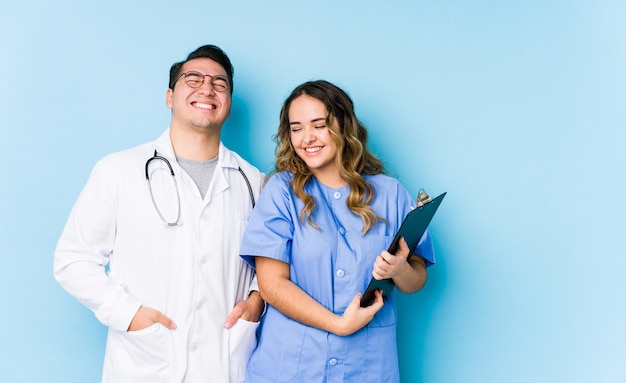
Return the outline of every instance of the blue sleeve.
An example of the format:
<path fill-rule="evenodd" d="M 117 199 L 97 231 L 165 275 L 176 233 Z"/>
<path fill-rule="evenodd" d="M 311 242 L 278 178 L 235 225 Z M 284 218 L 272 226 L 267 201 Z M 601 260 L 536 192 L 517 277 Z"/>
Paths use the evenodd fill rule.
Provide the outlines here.
<path fill-rule="evenodd" d="M 423 258 L 426 262 L 426 268 L 432 265 L 436 262 L 432 237 L 428 228 L 420 240 L 414 254 L 419 256 Z"/>
<path fill-rule="evenodd" d="M 272 176 L 262 190 L 244 233 L 240 251 L 240 255 L 245 262 L 255 268 L 254 257 L 261 256 L 275 259 L 291 264 L 291 244 L 293 236 L 293 218 L 292 211 L 294 206 L 288 178 L 283 172 Z"/>
<path fill-rule="evenodd" d="M 425 260 L 426 268 L 432 265 L 436 262 L 432 237 L 428 229 L 427 229 L 418 244 L 413 254 L 421 257 Z M 400 204 L 399 211 L 403 211 L 403 216 L 400 223 L 410 211 L 415 208 L 415 202 L 410 194 L 402 184 L 398 182 L 398 200 Z"/>

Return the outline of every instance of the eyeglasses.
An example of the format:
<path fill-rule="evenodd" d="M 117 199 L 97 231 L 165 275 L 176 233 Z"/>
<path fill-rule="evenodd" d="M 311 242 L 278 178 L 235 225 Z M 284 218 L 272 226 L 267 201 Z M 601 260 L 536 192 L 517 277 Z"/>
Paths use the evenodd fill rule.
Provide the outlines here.
<path fill-rule="evenodd" d="M 182 77 L 184 77 L 186 83 L 189 87 L 193 88 L 197 88 L 201 87 L 204 83 L 205 76 L 210 78 L 210 83 L 213 89 L 218 92 L 223 92 L 227 91 L 230 87 L 228 80 L 226 77 L 219 75 L 213 76 L 209 75 L 205 75 L 201 73 L 193 71 L 189 71 L 191 72 L 182 73 L 177 80 L 178 81 Z"/>

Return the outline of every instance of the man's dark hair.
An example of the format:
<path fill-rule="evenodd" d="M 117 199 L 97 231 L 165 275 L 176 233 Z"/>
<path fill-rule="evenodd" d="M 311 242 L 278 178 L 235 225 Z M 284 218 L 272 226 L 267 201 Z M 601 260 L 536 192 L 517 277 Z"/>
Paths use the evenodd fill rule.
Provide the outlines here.
<path fill-rule="evenodd" d="M 176 82 L 181 74 L 182 66 L 188 61 L 199 58 L 207 58 L 216 62 L 222 66 L 226 72 L 228 77 L 230 88 L 230 94 L 232 95 L 234 87 L 233 81 L 234 69 L 230 60 L 224 51 L 220 48 L 214 45 L 204 45 L 191 52 L 184 61 L 178 62 L 172 65 L 170 69 L 169 89 L 173 90 Z"/>

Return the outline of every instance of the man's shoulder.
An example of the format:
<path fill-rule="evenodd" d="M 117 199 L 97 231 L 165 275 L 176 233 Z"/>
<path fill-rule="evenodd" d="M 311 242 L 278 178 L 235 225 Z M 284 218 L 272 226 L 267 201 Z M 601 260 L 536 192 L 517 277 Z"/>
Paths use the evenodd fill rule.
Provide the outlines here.
<path fill-rule="evenodd" d="M 147 142 L 142 144 L 110 153 L 101 158 L 100 162 L 110 163 L 123 162 L 131 160 L 141 159 L 146 162 L 148 158 L 153 155 L 155 150 L 153 142 Z"/>
<path fill-rule="evenodd" d="M 148 141 L 116 151 L 110 153 L 102 158 L 99 162 L 110 163 L 115 163 L 131 161 L 140 161 L 145 162 L 150 158 L 154 156 L 156 151 L 160 155 L 170 158 L 171 154 L 171 143 L 169 139 L 169 130 L 165 130 L 159 137 L 154 140 Z"/>
<path fill-rule="evenodd" d="M 224 163 L 229 163 L 242 169 L 246 174 L 250 173 L 260 177 L 264 175 L 256 166 L 252 165 L 249 161 L 244 158 L 238 153 L 234 151 L 227 148 L 226 146 L 222 145 L 220 156 L 223 157 L 227 157 L 224 159 Z"/>

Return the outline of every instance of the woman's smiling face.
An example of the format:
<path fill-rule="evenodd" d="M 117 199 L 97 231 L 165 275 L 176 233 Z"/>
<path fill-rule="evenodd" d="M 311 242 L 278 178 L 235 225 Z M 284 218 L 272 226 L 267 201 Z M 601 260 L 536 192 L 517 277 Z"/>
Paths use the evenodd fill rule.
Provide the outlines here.
<path fill-rule="evenodd" d="M 327 110 L 323 103 L 319 100 L 305 94 L 300 96 L 293 100 L 289 108 L 289 115 L 290 137 L 291 143 L 296 153 L 306 164 L 314 176 L 323 183 L 334 180 L 339 176 L 339 172 L 335 163 L 335 158 L 337 154 L 337 146 L 331 137 L 327 123 Z"/>

